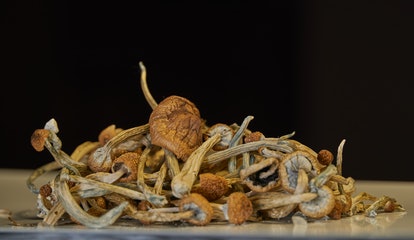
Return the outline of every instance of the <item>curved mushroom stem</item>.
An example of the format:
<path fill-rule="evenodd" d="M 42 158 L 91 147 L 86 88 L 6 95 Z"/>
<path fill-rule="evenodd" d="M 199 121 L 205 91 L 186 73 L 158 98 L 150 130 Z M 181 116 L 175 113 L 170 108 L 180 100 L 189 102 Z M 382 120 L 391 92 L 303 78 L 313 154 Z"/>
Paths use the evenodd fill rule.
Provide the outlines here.
<path fill-rule="evenodd" d="M 142 91 L 147 102 L 153 110 L 157 106 L 158 104 L 153 97 L 148 88 L 147 81 L 146 76 L 147 78 L 147 73 L 146 68 L 141 60 L 139 63 L 139 66 L 141 70 L 141 77 L 140 82 Z"/>
<path fill-rule="evenodd" d="M 230 148 L 233 147 L 238 144 L 249 124 L 252 119 L 253 121 L 254 117 L 252 116 L 247 116 L 240 127 L 234 135 L 230 142 L 229 146 Z M 234 173 L 232 172 L 236 171 L 236 154 L 235 156 L 231 156 L 229 161 L 228 164 L 228 169 L 229 173 Z"/>
<path fill-rule="evenodd" d="M 95 217 L 87 213 L 80 207 L 78 203 L 73 197 L 70 192 L 66 181 L 69 180 L 68 176 L 68 172 L 66 169 L 62 169 L 61 174 L 59 180 L 56 180 L 56 183 L 59 199 L 65 209 L 69 215 L 85 226 L 92 228 L 100 228 L 105 227 L 112 224 L 120 217 L 128 203 L 124 201 L 100 217 Z"/>
<path fill-rule="evenodd" d="M 343 156 L 342 158 L 343 147 L 345 143 L 345 139 L 343 139 L 338 147 L 337 158 L 336 165 L 338 173 L 338 175 L 342 176 L 342 168 Z M 345 192 L 342 183 L 338 183 L 338 189 L 341 194 L 344 194 Z"/>
<path fill-rule="evenodd" d="M 180 198 L 190 193 L 192 187 L 197 177 L 203 160 L 205 155 L 216 143 L 220 141 L 222 135 L 218 134 L 215 134 L 207 140 L 203 142 L 201 146 L 194 151 L 185 162 L 180 172 L 173 178 L 171 182 L 171 186 L 172 192 L 175 197 Z"/>
<path fill-rule="evenodd" d="M 48 133 L 46 139 L 44 139 L 44 147 L 46 147 L 57 163 L 58 162 L 62 167 L 66 167 L 76 174 L 81 175 L 81 172 L 86 172 L 87 168 L 85 164 L 75 161 L 68 155 L 63 151 L 61 150 L 62 144 L 59 138 L 56 133 L 57 125 L 56 121 L 54 119 L 50 119 L 46 125 L 49 129 L 44 128 Z M 37 134 L 41 129 L 36 130 L 32 136 L 32 139 L 42 137 Z"/>

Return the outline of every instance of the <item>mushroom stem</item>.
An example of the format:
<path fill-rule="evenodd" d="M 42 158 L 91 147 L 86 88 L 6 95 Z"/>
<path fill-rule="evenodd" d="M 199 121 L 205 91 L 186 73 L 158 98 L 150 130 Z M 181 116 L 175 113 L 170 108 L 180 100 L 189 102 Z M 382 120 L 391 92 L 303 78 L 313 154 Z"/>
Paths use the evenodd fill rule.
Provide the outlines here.
<path fill-rule="evenodd" d="M 141 200 L 146 200 L 146 198 L 144 194 L 140 192 L 130 189 L 112 184 L 102 182 L 75 175 L 67 175 L 66 178 L 71 181 L 80 183 L 80 190 L 85 189 L 91 188 L 95 188 L 107 191 L 108 192 L 114 192 L 128 197 L 132 199 Z"/>
<path fill-rule="evenodd" d="M 231 157 L 247 152 L 254 151 L 261 147 L 267 147 L 287 153 L 294 151 L 291 147 L 287 145 L 285 141 L 280 141 L 276 139 L 274 140 L 269 140 L 265 139 L 262 140 L 246 143 L 239 145 L 220 151 L 211 154 L 205 157 L 203 164 L 210 165 L 216 164 Z"/>
<path fill-rule="evenodd" d="M 53 171 L 61 168 L 62 167 L 58 162 L 54 161 L 47 163 L 34 170 L 31 175 L 27 178 L 26 183 L 27 186 L 30 191 L 35 194 L 39 194 L 39 190 L 34 183 L 34 182 L 37 178 L 41 176 L 47 172 Z"/>
<path fill-rule="evenodd" d="M 140 82 L 142 91 L 147 102 L 153 110 L 154 109 L 155 109 L 158 104 L 157 103 L 150 92 L 147 83 L 147 73 L 146 68 L 141 60 L 139 63 L 139 66 L 141 70 L 141 77 Z"/>
<path fill-rule="evenodd" d="M 180 172 L 172 179 L 171 186 L 172 192 L 175 197 L 181 198 L 185 195 L 189 194 L 194 183 L 198 175 L 204 155 L 218 142 L 222 139 L 220 134 L 215 134 L 204 142 L 203 141 L 202 145 L 193 152 L 192 153 L 184 164 Z"/>
<path fill-rule="evenodd" d="M 230 148 L 236 146 L 240 141 L 240 140 L 248 126 L 248 125 L 252 119 L 253 121 L 254 117 L 252 116 L 247 116 L 242 123 L 242 124 L 235 134 L 234 135 L 230 142 L 229 147 Z M 228 169 L 229 173 L 236 171 L 236 155 L 232 156 L 231 156 L 229 161 L 228 164 Z"/>
<path fill-rule="evenodd" d="M 180 170 L 178 160 L 174 153 L 165 148 L 163 148 L 165 155 L 166 164 L 167 164 L 171 178 L 179 174 Z"/>
<path fill-rule="evenodd" d="M 88 214 L 79 206 L 78 202 L 74 199 L 69 190 L 69 188 L 66 182 L 69 178 L 68 172 L 66 169 L 62 169 L 60 177 L 56 182 L 59 199 L 65 209 L 69 215 L 85 226 L 92 228 L 100 228 L 105 227 L 112 224 L 120 217 L 123 212 L 124 208 L 127 206 L 128 202 L 123 202 L 118 205 L 100 217 L 96 217 Z"/>
<path fill-rule="evenodd" d="M 54 158 L 56 162 L 58 162 L 62 167 L 66 167 L 67 168 L 73 172 L 81 176 L 81 172 L 86 172 L 87 168 L 85 164 L 75 161 L 74 160 L 70 158 L 70 156 L 60 149 L 61 147 L 60 139 L 57 136 L 55 132 L 49 130 L 49 134 L 45 142 L 45 146 Z"/>
<path fill-rule="evenodd" d="M 310 193 L 293 194 L 281 192 L 267 192 L 262 194 L 260 193 L 252 197 L 251 198 L 252 203 L 255 210 L 263 210 L 275 208 L 285 206 L 290 204 L 307 202 L 312 200 L 318 197 L 316 193 Z"/>
<path fill-rule="evenodd" d="M 312 179 L 311 179 L 309 184 L 310 184 L 311 191 L 315 188 L 319 188 L 323 186 L 326 182 L 330 180 L 333 175 L 337 174 L 337 169 L 335 165 L 329 164 L 325 169 Z"/>
<path fill-rule="evenodd" d="M 148 158 L 148 154 L 150 153 L 151 149 L 150 145 L 149 147 L 145 148 L 142 153 L 138 164 L 137 179 L 137 184 L 138 188 L 142 191 L 148 201 L 152 204 L 158 207 L 164 206 L 168 201 L 167 201 L 166 197 L 161 195 L 155 194 L 145 182 L 144 173 L 145 164 Z"/>
<path fill-rule="evenodd" d="M 184 220 L 189 219 L 194 216 L 194 211 L 190 210 L 182 211 L 177 207 L 159 208 L 147 210 L 138 210 L 138 208 L 129 201 L 129 199 L 121 195 L 115 194 L 109 194 L 105 196 L 107 200 L 117 205 L 123 202 L 128 202 L 128 206 L 126 207 L 124 211 L 126 215 L 132 218 L 140 221 L 145 224 L 148 224 L 154 222 L 171 222 Z"/>

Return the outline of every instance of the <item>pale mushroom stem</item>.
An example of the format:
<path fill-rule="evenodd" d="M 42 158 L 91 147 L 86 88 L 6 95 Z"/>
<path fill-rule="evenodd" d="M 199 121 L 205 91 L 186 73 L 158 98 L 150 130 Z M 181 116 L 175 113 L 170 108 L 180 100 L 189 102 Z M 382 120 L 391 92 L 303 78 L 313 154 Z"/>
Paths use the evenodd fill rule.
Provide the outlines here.
<path fill-rule="evenodd" d="M 35 180 L 47 172 L 48 172 L 60 169 L 62 167 L 58 162 L 54 161 L 45 164 L 34 170 L 31 175 L 27 178 L 26 183 L 27 186 L 32 193 L 37 194 L 39 193 L 39 190 L 34 183 Z"/>
<path fill-rule="evenodd" d="M 56 162 L 58 162 L 62 167 L 66 167 L 78 175 L 81 175 L 81 172 L 85 172 L 87 168 L 88 167 L 84 164 L 80 162 L 74 161 L 74 160 L 70 158 L 70 156 L 60 149 L 60 144 L 53 144 L 58 140 L 60 141 L 55 132 L 50 131 L 50 133 L 45 143 L 45 146 L 49 151 L 54 158 Z"/>
<path fill-rule="evenodd" d="M 104 190 L 110 192 L 114 192 L 122 195 L 127 196 L 132 199 L 139 200 L 146 200 L 146 198 L 144 194 L 138 191 L 133 190 L 128 188 L 119 186 L 112 184 L 102 182 L 75 175 L 67 175 L 67 180 L 80 183 L 82 185 L 86 188 L 90 187 L 99 189 Z"/>
<path fill-rule="evenodd" d="M 184 164 L 180 172 L 172 179 L 171 186 L 173 195 L 178 198 L 181 198 L 189 193 L 198 175 L 204 156 L 214 145 L 220 141 L 221 135 L 217 133 L 208 139 L 198 148 L 191 154 Z"/>
<path fill-rule="evenodd" d="M 139 164 L 138 162 L 137 179 L 137 184 L 138 188 L 142 191 L 148 201 L 152 204 L 158 207 L 164 206 L 168 201 L 167 200 L 165 196 L 159 195 L 153 192 L 151 188 L 145 183 L 144 172 L 145 164 L 148 158 L 148 154 L 150 153 L 151 149 L 150 145 L 149 147 L 145 148 L 140 157 Z"/>
<path fill-rule="evenodd" d="M 164 181 L 167 174 L 168 168 L 166 162 L 164 162 L 161 166 L 159 170 L 159 174 L 155 183 L 154 188 L 153 186 L 154 192 L 157 196 L 158 195 L 162 194 L 162 190 Z"/>
<path fill-rule="evenodd" d="M 312 193 L 310 192 L 298 194 L 294 194 L 279 192 L 275 192 L 271 194 L 267 194 L 263 195 L 266 197 L 260 197 L 256 196 L 251 199 L 253 205 L 255 210 L 262 210 L 275 208 L 284 206 L 296 203 L 308 202 L 314 199 L 318 196 L 317 193 Z"/>
<path fill-rule="evenodd" d="M 233 147 L 239 143 L 241 138 L 242 137 L 250 122 L 250 121 L 254 119 L 254 117 L 252 116 L 247 116 L 242 123 L 242 124 L 235 134 L 234 135 L 230 142 L 229 147 L 229 148 Z M 229 161 L 228 164 L 228 169 L 229 173 L 234 173 L 232 172 L 236 171 L 236 156 L 232 156 Z"/>
<path fill-rule="evenodd" d="M 265 139 L 262 140 L 246 143 L 239 145 L 220 151 L 211 154 L 205 157 L 203 164 L 210 165 L 216 164 L 233 156 L 245 153 L 246 152 L 255 151 L 261 147 L 268 147 L 271 149 L 277 150 L 282 152 L 289 153 L 293 152 L 293 149 L 289 146 L 288 146 L 284 140 L 280 141 L 278 139 L 270 140 Z"/>
<path fill-rule="evenodd" d="M 156 108 L 158 104 L 153 97 L 149 90 L 147 83 L 147 73 L 146 68 L 143 63 L 142 61 L 138 63 L 141 70 L 141 77 L 140 82 L 142 91 L 147 102 L 153 110 L 154 109 Z"/>
<path fill-rule="evenodd" d="M 339 173 L 337 174 L 342 176 L 342 169 L 343 155 L 342 157 L 343 148 L 345 143 L 345 139 L 343 139 L 338 147 L 337 156 L 336 167 L 338 172 Z M 340 194 L 344 194 L 345 192 L 342 183 L 337 183 Z"/>
<path fill-rule="evenodd" d="M 165 160 L 168 167 L 171 178 L 172 178 L 177 175 L 180 171 L 178 159 L 177 159 L 176 155 L 169 150 L 165 148 L 163 148 L 163 149 L 165 156 Z"/>

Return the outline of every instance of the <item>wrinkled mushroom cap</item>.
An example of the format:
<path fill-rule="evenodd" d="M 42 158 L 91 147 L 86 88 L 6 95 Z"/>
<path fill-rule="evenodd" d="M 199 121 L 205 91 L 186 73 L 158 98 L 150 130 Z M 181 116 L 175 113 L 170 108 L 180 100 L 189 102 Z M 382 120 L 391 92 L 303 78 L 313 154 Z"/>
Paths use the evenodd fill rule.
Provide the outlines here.
<path fill-rule="evenodd" d="M 39 152 L 43 151 L 45 146 L 46 141 L 50 133 L 50 131 L 46 129 L 36 129 L 33 133 L 31 137 L 31 144 L 34 149 Z"/>
<path fill-rule="evenodd" d="M 200 186 L 197 190 L 197 192 L 201 194 L 209 201 L 214 201 L 218 199 L 227 193 L 229 189 L 228 183 L 224 177 L 211 173 L 203 173 L 199 175 L 200 181 Z"/>
<path fill-rule="evenodd" d="M 245 222 L 253 213 L 253 206 L 251 201 L 250 200 L 244 193 L 240 192 L 234 192 L 229 195 L 229 197 L 227 201 L 227 213 L 229 220 L 230 223 L 234 224 L 239 225 Z"/>
<path fill-rule="evenodd" d="M 127 152 L 114 159 L 114 160 L 111 167 L 111 171 L 114 172 L 118 171 L 120 168 L 124 168 L 127 172 L 117 181 L 122 182 L 133 182 L 137 180 L 138 164 L 139 159 L 140 155 L 136 152 Z"/>
<path fill-rule="evenodd" d="M 177 158 L 186 161 L 193 151 L 197 149 L 202 143 L 203 138 L 202 131 L 202 120 L 198 109 L 192 102 L 185 98 L 174 95 L 163 99 L 152 112 L 149 119 L 151 142 L 153 144 L 167 149 L 175 154 Z"/>

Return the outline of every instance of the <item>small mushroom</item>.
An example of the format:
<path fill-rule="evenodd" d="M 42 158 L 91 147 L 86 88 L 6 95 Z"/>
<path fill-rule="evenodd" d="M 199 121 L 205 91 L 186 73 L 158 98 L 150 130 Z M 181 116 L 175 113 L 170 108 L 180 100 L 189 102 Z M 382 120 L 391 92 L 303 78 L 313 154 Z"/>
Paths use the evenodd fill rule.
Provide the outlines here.
<path fill-rule="evenodd" d="M 57 163 L 58 162 L 61 166 L 63 166 L 68 168 L 72 171 L 79 175 L 87 170 L 87 166 L 80 162 L 74 161 L 68 154 L 61 150 L 62 144 L 61 140 L 59 138 L 56 134 L 58 131 L 57 122 L 52 117 L 45 125 L 45 129 L 38 129 L 34 131 L 31 137 L 31 143 L 33 147 L 36 151 L 43 151 L 46 147 Z"/>
<path fill-rule="evenodd" d="M 308 152 L 299 150 L 285 155 L 279 167 L 279 175 L 281 180 L 281 184 L 284 189 L 292 194 L 295 191 L 297 183 L 298 175 L 298 169 L 304 169 L 310 179 L 317 175 L 317 169 L 314 167 L 319 163 L 315 156 Z"/>
<path fill-rule="evenodd" d="M 98 136 L 98 140 L 101 145 L 103 145 L 118 133 L 116 129 L 116 125 L 115 124 L 111 124 L 100 132 Z"/>
<path fill-rule="evenodd" d="M 240 192 L 234 192 L 229 195 L 229 196 L 227 200 L 227 213 L 229 222 L 233 224 L 239 225 L 247 221 L 249 217 L 253 214 L 253 206 L 251 201 L 250 200 L 244 193 Z"/>
<path fill-rule="evenodd" d="M 173 95 L 166 98 L 157 105 L 150 115 L 149 122 L 150 127 L 151 143 L 155 145 L 160 146 L 174 153 L 177 157 L 179 159 L 186 161 L 193 151 L 195 151 L 202 143 L 203 138 L 202 131 L 202 122 L 199 111 L 194 103 L 183 97 Z"/>
<path fill-rule="evenodd" d="M 137 180 L 138 165 L 138 161 L 140 156 L 138 153 L 134 152 L 128 152 L 123 154 L 114 160 L 111 168 L 112 172 L 117 172 L 120 168 L 125 169 L 125 173 L 122 177 L 117 180 L 120 182 L 132 182 Z"/>
<path fill-rule="evenodd" d="M 179 209 L 182 211 L 186 211 L 191 210 L 195 213 L 194 214 L 192 218 L 187 219 L 185 220 L 192 224 L 200 226 L 207 225 L 212 220 L 214 212 L 213 208 L 210 204 L 209 201 L 200 194 L 196 193 L 192 193 L 188 195 L 179 200 Z"/>
<path fill-rule="evenodd" d="M 89 169 L 95 172 L 109 172 L 111 169 L 113 160 L 111 154 L 114 149 L 120 144 L 124 143 L 128 139 L 133 138 L 139 136 L 143 136 L 148 133 L 149 129 L 149 124 L 143 124 L 145 125 L 138 126 L 131 128 L 123 130 L 110 139 L 102 146 L 96 149 L 89 157 L 87 161 Z"/>

